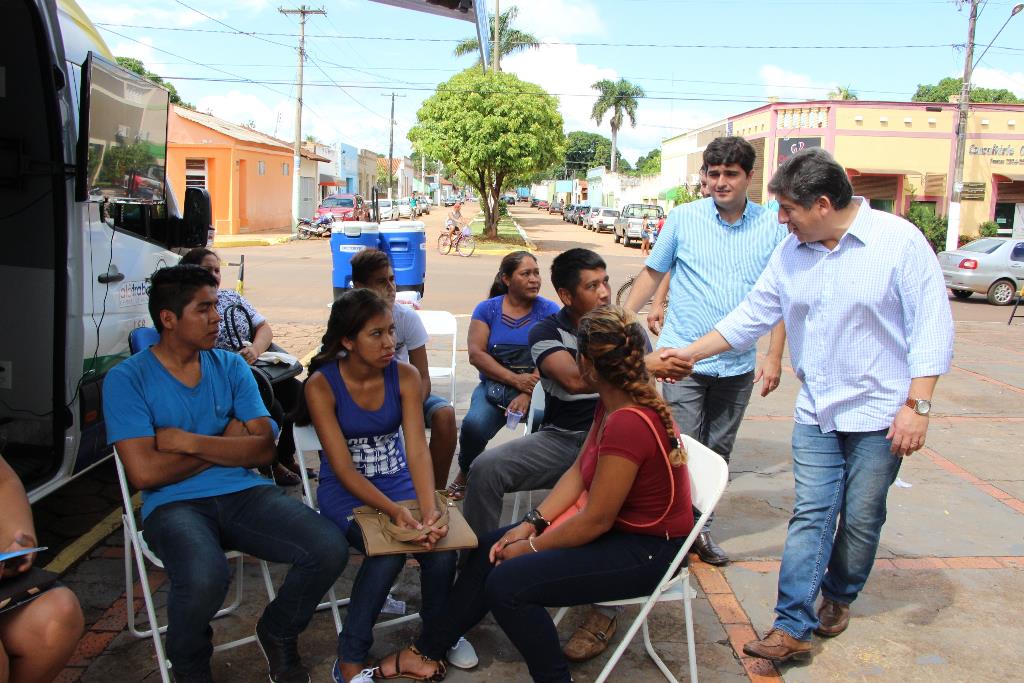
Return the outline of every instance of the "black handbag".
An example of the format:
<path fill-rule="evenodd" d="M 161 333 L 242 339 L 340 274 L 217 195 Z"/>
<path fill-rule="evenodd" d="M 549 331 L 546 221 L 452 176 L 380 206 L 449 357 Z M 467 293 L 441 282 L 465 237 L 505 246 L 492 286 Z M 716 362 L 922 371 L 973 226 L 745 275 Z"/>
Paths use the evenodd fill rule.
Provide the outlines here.
<path fill-rule="evenodd" d="M 252 342 L 255 331 L 255 327 L 251 315 L 245 307 L 239 304 L 233 304 L 225 309 L 223 316 L 226 336 L 235 350 L 240 350 L 244 346 L 243 342 Z M 297 361 L 291 364 L 277 363 L 269 363 L 258 360 L 252 367 L 254 374 L 262 374 L 271 385 L 299 375 L 302 371 L 302 365 Z M 248 324 L 249 336 L 243 339 L 239 330 L 237 316 L 242 316 Z M 272 342 L 267 351 L 280 352 L 285 351 L 279 346 Z"/>
<path fill-rule="evenodd" d="M 534 372 L 535 366 L 529 346 L 509 344 L 496 344 L 491 351 L 491 355 L 498 363 L 515 374 L 526 374 Z M 504 410 L 521 393 L 518 389 L 489 378 L 484 378 L 484 385 L 488 402 Z"/>

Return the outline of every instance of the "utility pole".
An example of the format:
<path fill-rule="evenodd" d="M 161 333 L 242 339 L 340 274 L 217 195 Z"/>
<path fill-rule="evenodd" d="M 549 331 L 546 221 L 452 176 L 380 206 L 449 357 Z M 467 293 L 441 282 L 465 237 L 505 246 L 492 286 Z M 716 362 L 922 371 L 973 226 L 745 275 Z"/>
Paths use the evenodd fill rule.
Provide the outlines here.
<path fill-rule="evenodd" d="M 967 126 L 970 100 L 970 83 L 975 63 L 973 56 L 975 40 L 975 33 L 979 7 L 981 0 L 962 0 L 970 3 L 970 11 L 963 80 L 958 106 L 958 120 L 956 154 L 954 158 L 954 170 L 953 189 L 947 216 L 948 224 L 946 239 L 946 252 L 957 249 L 960 231 L 961 197 L 963 186 L 963 175 L 965 159 Z M 1018 3 L 1012 8 L 1008 17 L 978 58 L 977 63 L 981 60 L 1012 18 L 1024 10 L 1024 3 Z"/>
<path fill-rule="evenodd" d="M 499 26 L 500 8 L 499 6 L 500 0 L 495 0 L 494 30 L 493 63 L 493 70 L 496 72 L 500 72 L 500 39 Z"/>
<path fill-rule="evenodd" d="M 388 197 L 393 198 L 392 191 L 397 174 L 394 173 L 393 158 L 394 129 L 395 121 L 394 115 L 396 97 L 405 97 L 405 95 L 397 95 L 393 91 L 390 95 L 391 101 L 389 135 L 389 142 L 388 165 L 387 169 L 388 177 Z"/>
<path fill-rule="evenodd" d="M 304 35 L 306 19 L 307 15 L 326 15 L 326 11 L 322 9 L 312 9 L 302 4 L 299 8 L 291 9 L 279 8 L 280 12 L 285 15 L 296 14 L 300 16 L 300 32 L 298 49 L 297 87 L 294 129 L 294 139 L 292 179 L 292 229 L 293 235 L 297 230 L 301 208 L 301 147 L 302 143 L 301 126 L 303 99 L 303 95 Z"/>
<path fill-rule="evenodd" d="M 954 173 L 952 193 L 947 216 L 948 222 L 945 250 L 950 251 L 957 249 L 960 227 L 961 194 L 963 187 L 963 175 L 970 93 L 970 84 L 973 68 L 973 54 L 978 8 L 980 0 L 970 0 L 969 22 L 962 88 L 958 104 L 958 117 L 956 150 L 954 162 Z"/>

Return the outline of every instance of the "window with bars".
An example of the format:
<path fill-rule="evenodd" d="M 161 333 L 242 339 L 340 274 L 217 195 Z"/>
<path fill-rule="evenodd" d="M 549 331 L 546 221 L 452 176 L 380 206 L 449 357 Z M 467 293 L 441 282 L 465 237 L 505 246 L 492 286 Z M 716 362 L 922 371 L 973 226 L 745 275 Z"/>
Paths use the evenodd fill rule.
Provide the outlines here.
<path fill-rule="evenodd" d="M 290 164 L 286 162 L 287 163 L 282 163 L 281 167 L 282 169 L 282 175 L 285 176 L 289 176 L 290 174 Z"/>
<path fill-rule="evenodd" d="M 185 164 L 185 187 L 191 187 L 208 188 L 208 182 L 207 159 L 186 159 Z"/>
<path fill-rule="evenodd" d="M 258 174 L 260 176 L 264 176 L 266 172 L 266 165 L 264 160 L 258 160 L 257 164 Z"/>

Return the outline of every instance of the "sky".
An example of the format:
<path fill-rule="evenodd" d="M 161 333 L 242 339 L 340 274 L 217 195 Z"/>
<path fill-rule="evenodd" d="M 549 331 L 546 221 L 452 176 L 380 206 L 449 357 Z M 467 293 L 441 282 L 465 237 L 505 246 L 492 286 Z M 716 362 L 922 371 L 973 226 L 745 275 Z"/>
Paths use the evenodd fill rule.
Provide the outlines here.
<path fill-rule="evenodd" d="M 851 88 L 861 100 L 909 100 L 918 85 L 962 74 L 967 33 L 967 8 L 952 0 L 501 0 L 501 8 L 519 6 L 517 27 L 540 38 L 542 47 L 505 58 L 501 68 L 558 96 L 566 132 L 581 130 L 610 135 L 607 115 L 600 126 L 590 116 L 596 93 L 591 87 L 597 80 L 624 78 L 642 87 L 648 96 L 639 104 L 636 127 L 625 126 L 619 133 L 619 150 L 632 163 L 668 138 L 713 121 L 759 107 L 772 96 L 788 101 L 822 98 L 837 85 Z M 116 55 L 140 58 L 150 70 L 173 82 L 182 98 L 202 111 L 289 140 L 293 140 L 298 18 L 279 13 L 280 0 L 78 0 Z M 476 60 L 451 55 L 457 41 L 476 35 L 473 23 L 396 8 L 366 0 L 322 0 L 308 4 L 328 13 L 307 18 L 303 137 L 310 134 L 327 143 L 341 142 L 387 155 L 391 92 L 395 93 L 395 156 L 412 152 L 407 136 L 421 104 L 437 86 Z M 1024 98 L 1024 11 L 1011 20 L 974 71 L 974 85 L 1007 88 Z M 976 58 L 1008 18 L 1015 1 L 987 0 L 979 14 Z"/>

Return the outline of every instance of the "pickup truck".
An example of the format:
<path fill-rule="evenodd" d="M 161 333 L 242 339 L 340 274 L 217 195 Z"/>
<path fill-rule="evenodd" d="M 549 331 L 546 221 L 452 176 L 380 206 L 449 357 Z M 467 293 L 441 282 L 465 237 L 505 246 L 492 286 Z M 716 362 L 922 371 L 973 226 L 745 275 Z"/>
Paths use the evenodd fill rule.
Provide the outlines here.
<path fill-rule="evenodd" d="M 628 248 L 635 240 L 638 244 L 641 240 L 644 224 L 656 224 L 660 218 L 664 217 L 665 213 L 661 206 L 642 204 L 627 204 L 622 209 L 613 226 L 614 240 L 617 244 L 621 241 Z"/>

